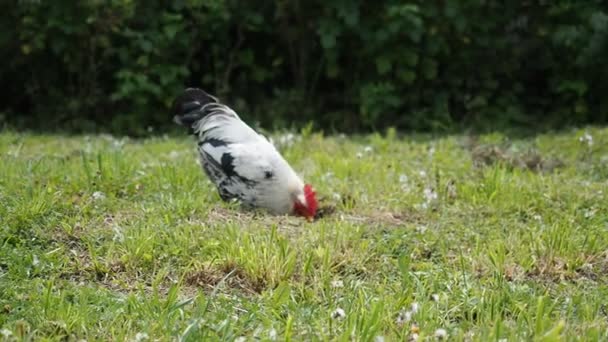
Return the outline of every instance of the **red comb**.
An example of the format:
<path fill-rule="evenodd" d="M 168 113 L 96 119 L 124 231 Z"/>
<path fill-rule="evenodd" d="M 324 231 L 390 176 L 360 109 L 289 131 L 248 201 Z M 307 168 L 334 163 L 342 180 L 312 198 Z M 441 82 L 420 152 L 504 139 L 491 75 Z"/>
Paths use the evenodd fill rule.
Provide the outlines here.
<path fill-rule="evenodd" d="M 309 183 L 304 186 L 304 193 L 308 210 L 312 217 L 313 216 L 314 216 L 318 207 L 318 203 L 315 196 L 316 194 Z"/>

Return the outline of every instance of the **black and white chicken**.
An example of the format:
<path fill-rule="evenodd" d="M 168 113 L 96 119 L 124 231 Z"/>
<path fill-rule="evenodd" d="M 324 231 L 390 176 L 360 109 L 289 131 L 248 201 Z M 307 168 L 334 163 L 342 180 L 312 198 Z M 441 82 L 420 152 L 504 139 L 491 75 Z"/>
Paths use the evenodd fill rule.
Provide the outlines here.
<path fill-rule="evenodd" d="M 216 98 L 197 88 L 189 88 L 174 101 L 172 112 L 175 122 L 191 129 L 198 141 L 198 150 L 203 169 L 209 178 L 215 185 L 223 201 L 236 199 L 248 208 L 263 208 L 274 214 L 295 214 L 311 220 L 315 217 L 318 203 L 311 185 L 305 184 L 288 163 L 268 140 L 243 122 L 234 110 L 222 103 Z"/>

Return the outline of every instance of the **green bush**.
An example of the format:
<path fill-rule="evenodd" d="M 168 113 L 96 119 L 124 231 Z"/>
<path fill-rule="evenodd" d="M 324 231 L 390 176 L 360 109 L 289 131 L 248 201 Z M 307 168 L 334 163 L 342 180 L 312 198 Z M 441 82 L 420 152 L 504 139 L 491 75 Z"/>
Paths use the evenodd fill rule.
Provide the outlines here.
<path fill-rule="evenodd" d="M 24 0 L 0 3 L 0 55 L 4 62 L 0 70 L 0 80 L 8 98 L 2 103 L 0 119 L 17 126 L 34 128 L 103 129 L 136 134 L 169 124 L 168 106 L 177 93 L 186 86 L 199 86 L 225 99 L 247 118 L 269 126 L 300 125 L 312 121 L 317 127 L 345 131 L 379 129 L 391 126 L 408 129 L 443 129 L 459 126 L 501 127 L 507 125 L 558 125 L 608 121 L 608 71 L 602 63 L 608 52 L 608 8 L 600 1 L 514 1 L 470 0 L 426 1 L 292 0 L 249 2 L 225 0 L 183 0 L 174 2 L 122 0 L 54 1 Z"/>

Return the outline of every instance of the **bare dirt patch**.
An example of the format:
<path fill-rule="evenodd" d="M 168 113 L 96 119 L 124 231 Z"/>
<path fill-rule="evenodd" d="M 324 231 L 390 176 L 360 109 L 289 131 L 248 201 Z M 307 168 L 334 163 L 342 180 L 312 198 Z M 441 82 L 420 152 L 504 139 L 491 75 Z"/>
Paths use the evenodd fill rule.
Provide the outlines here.
<path fill-rule="evenodd" d="M 501 164 L 513 169 L 523 169 L 532 171 L 549 173 L 565 166 L 564 162 L 558 158 L 548 157 L 543 155 L 536 149 L 532 147 L 525 149 L 517 149 L 512 143 L 508 142 L 501 144 L 480 144 L 475 137 L 469 137 L 462 147 L 470 151 L 473 162 L 476 167 L 481 167 Z"/>
<path fill-rule="evenodd" d="M 259 294 L 267 288 L 268 282 L 261 276 L 254 276 L 245 271 L 242 267 L 232 262 L 228 262 L 220 265 L 207 265 L 198 270 L 192 272 L 185 277 L 185 283 L 190 286 L 198 287 L 204 290 L 212 290 L 219 286 L 225 286 L 232 289 L 236 289 L 242 291 L 252 294 Z"/>

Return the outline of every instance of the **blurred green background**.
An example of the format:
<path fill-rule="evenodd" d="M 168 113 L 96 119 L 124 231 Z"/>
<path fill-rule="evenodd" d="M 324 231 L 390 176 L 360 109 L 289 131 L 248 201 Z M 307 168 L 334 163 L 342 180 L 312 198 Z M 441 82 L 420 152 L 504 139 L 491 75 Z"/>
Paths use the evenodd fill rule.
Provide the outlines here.
<path fill-rule="evenodd" d="M 391 126 L 406 130 L 444 131 L 456 128 L 500 129 L 504 127 L 548 128 L 608 122 L 608 6 L 605 1 L 530 0 L 522 1 L 463 0 L 377 1 L 349 0 L 322 1 L 286 0 L 238 1 L 226 0 L 154 1 L 109 0 L 70 1 L 18 0 L 0 2 L 0 80 L 4 95 L 0 107 L 0 125 L 24 129 L 100 131 L 137 135 L 172 127 L 168 110 L 172 99 L 186 86 L 197 86 L 219 96 L 249 121 L 271 129 L 296 127 L 312 123 L 315 128 L 331 131 L 352 132 L 379 130 Z"/>

